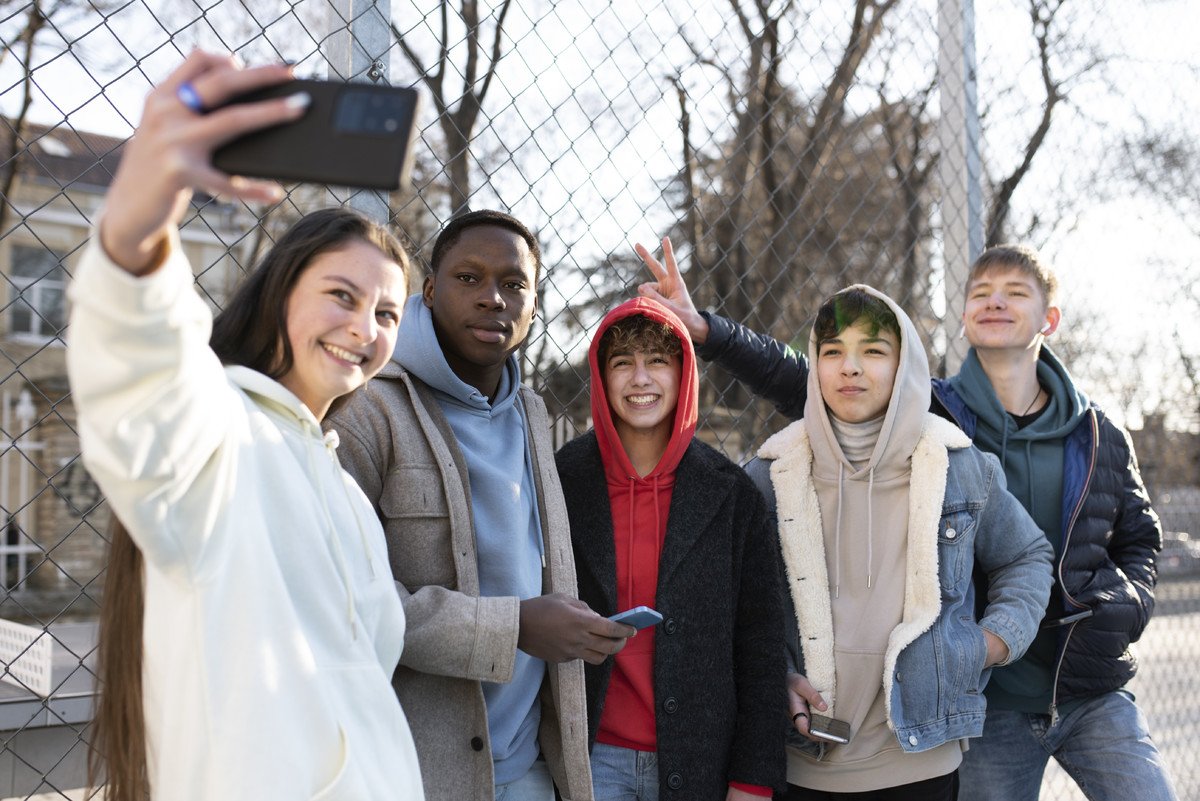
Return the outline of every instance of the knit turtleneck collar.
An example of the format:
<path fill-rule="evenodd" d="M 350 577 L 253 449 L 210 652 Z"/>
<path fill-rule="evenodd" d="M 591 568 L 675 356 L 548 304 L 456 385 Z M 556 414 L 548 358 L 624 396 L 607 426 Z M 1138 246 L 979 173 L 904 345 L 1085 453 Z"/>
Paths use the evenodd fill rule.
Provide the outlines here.
<path fill-rule="evenodd" d="M 868 464 L 873 453 L 884 422 L 884 415 L 859 423 L 844 422 L 830 413 L 829 420 L 834 435 L 845 457 L 855 469 L 860 470 Z"/>

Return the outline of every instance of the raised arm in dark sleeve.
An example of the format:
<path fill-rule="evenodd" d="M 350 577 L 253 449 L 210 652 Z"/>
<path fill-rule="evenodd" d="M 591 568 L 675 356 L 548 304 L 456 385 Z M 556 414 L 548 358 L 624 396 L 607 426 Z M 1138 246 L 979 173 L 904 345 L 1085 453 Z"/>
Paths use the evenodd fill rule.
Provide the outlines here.
<path fill-rule="evenodd" d="M 778 410 L 791 419 L 800 419 L 803 415 L 806 398 L 808 367 L 807 358 L 785 344 L 771 337 L 754 332 L 745 326 L 721 316 L 706 312 L 701 313 L 710 326 L 706 342 L 696 345 L 696 353 L 702 358 L 717 364 L 740 381 L 753 393 L 775 404 Z"/>

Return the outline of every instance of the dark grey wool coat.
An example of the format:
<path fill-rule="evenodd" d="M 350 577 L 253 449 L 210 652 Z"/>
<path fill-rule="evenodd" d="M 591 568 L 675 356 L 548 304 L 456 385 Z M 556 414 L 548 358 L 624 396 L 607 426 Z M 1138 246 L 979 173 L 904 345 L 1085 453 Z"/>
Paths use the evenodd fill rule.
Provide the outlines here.
<path fill-rule="evenodd" d="M 730 781 L 781 789 L 785 781 L 784 725 L 787 721 L 779 549 L 764 500 L 742 470 L 710 447 L 694 439 L 677 467 L 659 570 L 656 605 L 665 620 L 656 627 L 654 685 L 661 801 L 723 801 Z M 594 432 L 589 432 L 559 449 L 556 459 L 570 521 L 580 598 L 601 615 L 616 614 L 616 572 L 614 535 L 605 476 Z M 594 742 L 613 665 L 611 657 L 600 665 L 585 665 L 590 744 Z"/>

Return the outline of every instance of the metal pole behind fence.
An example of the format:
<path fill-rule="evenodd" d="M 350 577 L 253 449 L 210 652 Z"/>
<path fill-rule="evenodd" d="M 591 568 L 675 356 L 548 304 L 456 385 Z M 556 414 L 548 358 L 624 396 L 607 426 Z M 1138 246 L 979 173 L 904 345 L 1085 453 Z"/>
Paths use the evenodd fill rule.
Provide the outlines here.
<path fill-rule="evenodd" d="M 390 27 L 391 11 L 391 0 L 329 0 L 329 35 L 322 47 L 327 63 L 328 78 L 354 81 L 389 82 L 391 35 Z M 335 190 L 334 195 L 347 205 L 378 222 L 386 222 L 390 215 L 387 197 L 383 192 L 367 190 Z"/>
<path fill-rule="evenodd" d="M 958 337 L 964 292 L 970 263 L 982 252 L 983 234 L 979 119 L 977 105 L 973 0 L 939 0 L 939 51 L 938 74 L 941 111 L 937 125 L 941 152 L 938 173 L 941 195 L 941 219 L 943 228 L 946 312 L 943 325 L 946 342 L 946 374 L 956 373 L 966 353 L 967 343 Z"/>

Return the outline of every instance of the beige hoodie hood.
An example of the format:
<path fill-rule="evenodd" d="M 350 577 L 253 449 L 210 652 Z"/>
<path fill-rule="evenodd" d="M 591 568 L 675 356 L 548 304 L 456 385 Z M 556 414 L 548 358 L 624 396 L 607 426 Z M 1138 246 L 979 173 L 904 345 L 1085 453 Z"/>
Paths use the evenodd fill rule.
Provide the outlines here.
<path fill-rule="evenodd" d="M 930 403 L 930 375 L 926 355 L 915 327 L 905 312 L 889 297 L 867 285 L 852 285 L 838 294 L 858 289 L 884 301 L 895 315 L 900 327 L 899 362 L 890 399 L 868 463 L 857 469 L 845 455 L 834 430 L 829 411 L 823 399 L 817 366 L 818 348 L 815 331 L 810 332 L 808 351 L 810 366 L 804 421 L 813 450 L 813 474 L 822 502 L 822 521 L 829 547 L 831 588 L 835 597 L 840 596 L 844 554 L 849 553 L 866 571 L 866 587 L 872 587 L 880 565 L 875 549 L 879 521 L 904 521 L 907 516 L 907 487 L 912 455 L 921 435 L 923 422 Z M 848 510 L 855 520 L 844 519 Z M 893 538 L 904 533 L 889 531 Z"/>
<path fill-rule="evenodd" d="M 843 469 L 847 479 L 856 480 L 866 478 L 873 472 L 875 480 L 892 478 L 909 473 L 912 453 L 921 434 L 924 418 L 930 404 L 930 374 L 926 353 L 912 320 L 892 299 L 869 286 L 859 284 L 848 287 L 837 294 L 858 289 L 884 301 L 897 318 L 900 328 L 899 364 L 890 400 L 873 453 L 867 465 L 857 471 L 843 453 L 831 426 L 829 412 L 822 397 L 817 365 L 818 346 L 814 332 L 810 332 L 808 350 L 810 366 L 804 419 L 814 449 L 814 475 L 819 478 L 835 479 Z"/>

